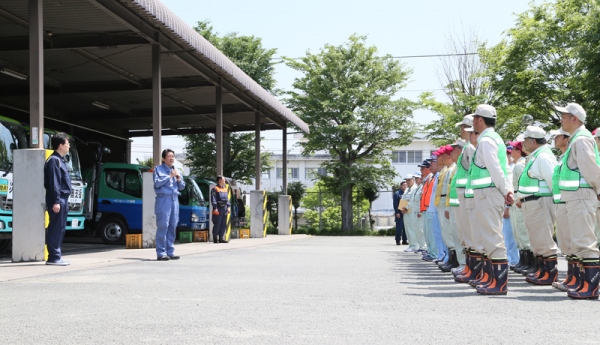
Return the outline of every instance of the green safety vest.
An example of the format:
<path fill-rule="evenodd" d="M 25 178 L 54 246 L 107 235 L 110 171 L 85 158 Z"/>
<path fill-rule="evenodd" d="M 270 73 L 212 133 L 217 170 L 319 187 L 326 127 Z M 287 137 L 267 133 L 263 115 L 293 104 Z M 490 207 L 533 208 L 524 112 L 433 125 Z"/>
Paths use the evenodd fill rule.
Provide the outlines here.
<path fill-rule="evenodd" d="M 559 187 L 560 171 L 562 163 L 562 159 L 561 161 L 554 169 L 552 182 L 553 186 L 552 192 L 553 194 L 553 200 L 555 204 L 565 203 L 561 200 L 561 191 Z"/>
<path fill-rule="evenodd" d="M 581 188 L 592 188 L 586 180 L 581 175 L 578 168 L 574 170 L 570 169 L 567 164 L 571 149 L 571 145 L 570 144 L 562 159 L 561 163 L 561 167 L 559 175 L 559 190 L 575 191 Z M 571 144 L 575 141 L 577 137 L 582 136 L 593 138 L 592 134 L 586 129 L 581 129 L 571 140 Z M 594 141 L 594 147 L 596 164 L 600 165 L 600 159 L 596 142 Z"/>
<path fill-rule="evenodd" d="M 536 151 L 534 155 L 530 156 L 522 174 L 521 174 L 518 185 L 518 191 L 524 194 L 531 194 L 543 197 L 548 196 L 552 196 L 553 194 L 549 187 L 547 183 L 544 179 L 540 179 L 529 177 L 529 170 L 538 156 L 542 153 L 547 153 L 553 156 L 554 155 L 550 148 L 545 146 L 540 149 Z"/>
<path fill-rule="evenodd" d="M 469 176 L 469 180 L 467 184 L 467 189 L 479 189 L 495 187 L 488 169 L 484 167 L 480 167 L 475 164 L 475 160 L 477 152 L 477 148 L 470 163 Z M 492 138 L 498 146 L 498 156 L 501 167 L 502 168 L 505 179 L 507 175 L 507 162 L 506 147 L 500 136 L 496 132 L 490 131 L 480 137 L 480 140 L 486 137 Z M 465 197 L 467 197 L 467 191 L 465 191 Z"/>
<path fill-rule="evenodd" d="M 450 201 L 449 199 L 450 206 L 459 206 L 458 192 L 456 188 L 464 188 L 467 186 L 468 178 L 468 170 L 464 169 L 461 163 L 463 155 L 462 152 L 457 161 L 457 171 L 453 179 L 451 184 L 450 195 Z"/>

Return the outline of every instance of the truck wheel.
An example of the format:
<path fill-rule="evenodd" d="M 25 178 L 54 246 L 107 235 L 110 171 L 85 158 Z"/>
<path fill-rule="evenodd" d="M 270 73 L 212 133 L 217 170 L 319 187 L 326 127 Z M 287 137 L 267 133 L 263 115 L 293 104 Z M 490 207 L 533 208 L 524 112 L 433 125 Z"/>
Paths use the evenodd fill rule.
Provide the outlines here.
<path fill-rule="evenodd" d="M 103 242 L 108 245 L 118 245 L 124 243 L 127 231 L 127 227 L 121 219 L 117 218 L 107 218 L 100 223 L 97 230 Z"/>
<path fill-rule="evenodd" d="M 0 253 L 4 252 L 6 249 L 7 251 L 11 244 L 11 240 L 9 239 L 3 239 L 5 240 L 0 240 Z"/>

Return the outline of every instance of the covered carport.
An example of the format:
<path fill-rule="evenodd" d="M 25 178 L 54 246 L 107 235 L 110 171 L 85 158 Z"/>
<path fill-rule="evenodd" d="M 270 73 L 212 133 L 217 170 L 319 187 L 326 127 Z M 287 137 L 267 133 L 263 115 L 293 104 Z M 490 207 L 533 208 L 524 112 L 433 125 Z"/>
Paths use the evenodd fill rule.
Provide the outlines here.
<path fill-rule="evenodd" d="M 216 132 L 217 146 L 217 171 L 221 174 L 223 165 L 222 146 L 223 132 L 256 130 L 256 187 L 260 190 L 260 130 L 282 129 L 284 147 L 288 123 L 305 132 L 309 131 L 307 125 L 160 2 L 152 0 L 15 0 L 0 2 L 0 114 L 20 121 L 32 127 L 28 146 L 42 149 L 42 135 L 45 127 L 66 132 L 85 141 L 97 141 L 112 148 L 111 161 L 129 162 L 131 137 L 153 135 L 154 162 L 160 162 L 161 135 Z M 92 149 L 80 147 L 82 165 L 91 163 Z M 33 185 L 22 187 L 15 180 L 15 192 Z M 20 225 L 15 211 L 15 234 Z"/>

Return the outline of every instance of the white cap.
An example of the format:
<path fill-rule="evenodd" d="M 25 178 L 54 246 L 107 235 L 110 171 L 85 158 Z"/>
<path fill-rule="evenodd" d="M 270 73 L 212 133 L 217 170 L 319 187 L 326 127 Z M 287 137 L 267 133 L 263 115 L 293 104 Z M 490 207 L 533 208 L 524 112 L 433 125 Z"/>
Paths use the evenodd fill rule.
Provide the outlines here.
<path fill-rule="evenodd" d="M 535 126 L 528 126 L 527 125 L 526 130 L 523 134 L 525 138 L 528 138 L 541 139 L 545 137 L 546 133 L 542 128 Z"/>
<path fill-rule="evenodd" d="M 420 171 L 416 171 L 413 175 L 415 177 L 421 178 L 421 173 Z"/>
<path fill-rule="evenodd" d="M 487 118 L 491 118 L 496 119 L 496 110 L 493 106 L 486 104 L 482 104 L 478 105 L 474 114 L 475 115 Z"/>
<path fill-rule="evenodd" d="M 451 144 L 450 145 L 450 146 L 464 148 L 466 146 L 467 142 L 465 140 L 461 139 L 457 139 L 455 143 Z"/>
<path fill-rule="evenodd" d="M 568 136 L 570 137 L 570 133 L 567 132 L 562 129 L 562 127 L 556 130 L 551 130 L 549 133 L 551 137 L 555 137 L 559 135 L 563 135 Z"/>
<path fill-rule="evenodd" d="M 458 127 L 462 125 L 465 125 L 470 127 L 473 126 L 473 114 L 469 114 L 465 116 L 464 117 L 462 121 L 455 124 L 455 127 Z"/>
<path fill-rule="evenodd" d="M 569 103 L 564 107 L 555 106 L 555 108 L 558 112 L 571 114 L 578 118 L 581 122 L 585 123 L 586 119 L 586 113 L 584 109 L 579 104 L 575 103 Z"/>
<path fill-rule="evenodd" d="M 415 177 L 411 174 L 407 174 L 405 177 L 406 180 L 411 179 L 412 179 Z"/>
<path fill-rule="evenodd" d="M 469 128 L 465 128 L 464 131 L 469 132 L 474 132 L 474 128 L 472 127 L 467 127 Z"/>

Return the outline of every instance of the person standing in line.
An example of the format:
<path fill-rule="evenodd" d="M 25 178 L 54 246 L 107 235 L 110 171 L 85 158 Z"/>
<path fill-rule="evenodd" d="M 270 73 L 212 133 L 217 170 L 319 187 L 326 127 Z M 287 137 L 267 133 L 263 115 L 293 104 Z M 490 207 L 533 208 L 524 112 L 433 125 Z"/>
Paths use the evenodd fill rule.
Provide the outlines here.
<path fill-rule="evenodd" d="M 598 299 L 598 284 L 600 273 L 598 242 L 594 232 L 600 188 L 600 159 L 598 153 L 598 147 L 591 133 L 585 128 L 586 112 L 579 104 L 570 103 L 563 107 L 556 107 L 557 111 L 561 113 L 561 125 L 563 130 L 569 133 L 571 138 L 569 146 L 563 157 L 559 177 L 560 198 L 566 205 L 570 236 L 573 252 L 580 260 L 580 285 L 574 289 L 569 289 L 567 293 L 568 297 L 576 299 Z"/>
<path fill-rule="evenodd" d="M 514 237 L 519 251 L 519 263 L 512 268 L 516 273 L 520 273 L 524 270 L 528 272 L 531 270 L 534 264 L 535 258 L 530 246 L 529 236 L 525 224 L 521 207 L 516 204 L 510 207 L 510 219 Z M 523 151 L 522 142 L 520 141 L 508 142 L 512 147 L 511 154 L 514 164 L 512 171 L 512 180 L 513 188 L 516 192 L 514 198 L 518 200 L 524 196 L 518 192 L 518 183 L 525 167 L 527 153 Z"/>
<path fill-rule="evenodd" d="M 596 236 L 599 241 L 599 248 L 600 246 L 600 199 L 598 202 L 598 206 L 596 214 L 596 218 L 595 233 Z M 593 135 L 596 142 L 597 146 L 600 146 L 600 128 L 597 128 L 593 131 Z"/>
<path fill-rule="evenodd" d="M 425 159 L 420 166 L 423 184 L 420 202 L 420 207 L 418 217 L 423 217 L 423 229 L 424 239 L 426 243 L 427 252 L 423 252 L 423 260 L 430 261 L 437 257 L 437 250 L 435 246 L 435 242 L 431 239 L 433 238 L 432 233 L 432 219 L 427 211 L 430 202 L 433 189 L 433 177 L 431 161 L 430 159 Z"/>
<path fill-rule="evenodd" d="M 505 240 L 505 245 L 507 249 L 507 255 L 509 263 L 509 267 L 512 271 L 512 269 L 519 261 L 519 254 L 513 233 L 512 225 L 510 217 L 510 207 L 513 205 L 505 205 L 503 219 L 503 236 Z M 512 146 L 507 146 L 507 156 L 509 164 L 507 171 L 509 180 L 511 180 L 512 185 L 512 173 L 514 165 L 511 154 L 512 150 Z"/>
<path fill-rule="evenodd" d="M 427 248 L 424 233 L 424 216 L 420 212 L 420 207 L 421 197 L 423 190 L 423 182 L 421 177 L 421 173 L 422 172 L 418 171 L 414 173 L 415 184 L 416 188 L 413 195 L 410 199 L 406 209 L 407 214 L 411 213 L 414 221 L 414 229 L 415 233 L 416 245 L 419 248 L 415 250 L 415 253 L 422 253 L 427 251 Z"/>
<path fill-rule="evenodd" d="M 435 199 L 437 187 L 439 179 L 439 166 L 437 160 L 440 153 L 438 149 L 431 157 L 431 170 L 433 174 L 434 172 L 429 203 L 427 210 L 427 216 L 431 218 L 430 242 L 435 246 L 435 256 L 431 255 L 429 258 L 425 258 L 425 261 L 432 261 L 437 264 L 440 261 L 444 260 L 448 249 L 445 246 L 441 237 L 441 229 L 437 209 L 435 205 Z"/>
<path fill-rule="evenodd" d="M 225 234 L 227 226 L 227 217 L 230 212 L 231 205 L 228 196 L 228 188 L 225 182 L 225 177 L 221 176 L 217 176 L 217 184 L 211 191 L 211 201 L 213 208 L 212 214 L 213 228 L 213 242 L 215 243 L 229 243 L 225 238 Z"/>
<path fill-rule="evenodd" d="M 407 240 L 405 230 L 405 224 L 403 214 L 399 208 L 398 208 L 400 200 L 401 200 L 405 190 L 407 187 L 407 183 L 403 180 L 400 185 L 394 188 L 398 188 L 394 191 L 393 198 L 393 206 L 395 217 L 394 216 L 395 224 L 395 237 L 396 245 L 400 245 L 402 240 L 402 244 L 407 244 Z"/>
<path fill-rule="evenodd" d="M 173 150 L 169 149 L 162 150 L 162 157 L 163 163 L 155 167 L 153 175 L 154 185 L 154 190 L 156 194 L 155 205 L 155 212 L 157 224 L 156 241 L 156 246 L 157 260 L 162 261 L 177 260 L 181 257 L 174 255 L 174 243 L 176 236 L 176 228 L 179 221 L 179 203 L 178 199 L 181 190 L 185 189 L 185 183 L 179 172 L 174 166 L 175 154 Z"/>
<path fill-rule="evenodd" d="M 72 191 L 70 175 L 64 157 L 69 152 L 70 146 L 70 142 L 66 133 L 61 132 L 54 135 L 51 139 L 51 144 L 54 151 L 50 157 L 46 160 L 44 168 L 44 180 L 46 208 L 49 216 L 49 223 L 46 232 L 46 242 L 48 253 L 48 258 L 46 265 L 66 266 L 71 263 L 62 259 L 62 253 L 61 248 L 64 238 L 68 212 L 68 199 Z"/>
<path fill-rule="evenodd" d="M 450 155 L 449 159 L 451 162 L 448 182 L 446 188 L 446 192 L 447 196 L 444 205 L 444 215 L 448 220 L 448 226 L 449 242 L 448 246 L 451 258 L 446 266 L 441 267 L 442 272 L 451 272 L 452 269 L 466 266 L 465 265 L 465 256 L 458 230 L 457 220 L 453 211 L 450 206 L 451 199 L 457 200 L 456 190 L 453 186 L 458 170 L 458 159 L 462 154 L 462 149 L 466 144 L 464 140 L 460 139 L 446 148 Z"/>
<path fill-rule="evenodd" d="M 434 204 L 437 209 L 440 226 L 440 237 L 444 246 L 444 251 L 446 254 L 443 260 L 437 263 L 440 269 L 449 263 L 455 261 L 455 258 L 451 256 L 452 252 L 449 248 L 453 246 L 452 244 L 450 230 L 449 217 L 446 217 L 446 206 L 445 208 L 448 187 L 451 173 L 451 167 L 453 163 L 450 157 L 451 146 L 447 145 L 448 146 L 443 146 L 437 151 L 441 154 L 438 157 L 438 165 L 443 167 L 440 172 L 436 189 Z"/>
<path fill-rule="evenodd" d="M 573 253 L 571 241 L 569 237 L 570 232 L 568 228 L 569 226 L 566 206 L 565 202 L 561 200 L 561 192 L 559 187 L 560 177 L 560 171 L 562 164 L 562 159 L 568 147 L 568 143 L 571 135 L 560 128 L 559 130 L 551 131 L 551 135 L 553 136 L 554 146 L 561 151 L 561 155 L 559 156 L 558 163 L 554 170 L 553 177 L 553 200 L 556 205 L 556 234 L 558 245 L 567 260 L 567 277 L 561 282 L 553 282 L 552 285 L 556 289 L 567 292 L 569 289 L 573 289 L 578 287 L 580 283 L 579 276 L 579 259 Z"/>
<path fill-rule="evenodd" d="M 412 174 L 408 174 L 405 179 L 406 179 L 407 188 L 403 194 L 402 199 L 407 203 L 406 207 L 400 209 L 400 211 L 403 215 L 404 223 L 405 230 L 408 241 L 409 246 L 403 252 L 413 252 L 419 249 L 419 245 L 416 238 L 415 223 L 415 217 L 416 217 L 414 212 L 408 212 L 408 204 L 413 197 L 418 186 L 414 183 L 414 177 Z"/>
<path fill-rule="evenodd" d="M 470 185 L 473 190 L 475 205 L 475 213 L 484 251 L 487 256 L 484 266 L 487 262 L 487 278 L 472 282 L 478 293 L 485 295 L 507 295 L 508 267 L 507 255 L 502 232 L 502 217 L 505 204 L 513 204 L 513 194 L 512 185 L 508 184 L 506 147 L 503 140 L 494 130 L 496 122 L 496 110 L 492 105 L 482 104 L 475 109 L 473 124 L 474 130 L 480 133 L 476 150 L 469 170 Z"/>
<path fill-rule="evenodd" d="M 529 155 L 527 162 L 519 181 L 518 192 L 525 196 L 516 202 L 522 209 L 531 244 L 532 251 L 536 257 L 537 270 L 528 274 L 525 280 L 536 285 L 550 285 L 557 280 L 558 273 L 557 262 L 558 248 L 553 238 L 556 208 L 553 201 L 552 184 L 552 176 L 557 163 L 554 154 L 546 143 L 545 132 L 542 128 L 535 126 L 527 126 L 524 136 L 523 148 Z"/>

